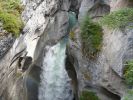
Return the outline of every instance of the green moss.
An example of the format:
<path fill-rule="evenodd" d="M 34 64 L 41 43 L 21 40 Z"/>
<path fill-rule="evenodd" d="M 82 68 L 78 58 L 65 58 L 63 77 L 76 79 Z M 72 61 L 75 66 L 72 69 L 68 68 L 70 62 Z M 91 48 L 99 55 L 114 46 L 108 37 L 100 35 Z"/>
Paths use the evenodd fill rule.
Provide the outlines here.
<path fill-rule="evenodd" d="M 86 17 L 84 21 L 82 22 L 81 27 L 81 31 L 82 45 L 82 50 L 83 54 L 89 57 L 94 58 L 96 54 L 100 51 L 102 44 L 102 30 L 101 26 L 97 23 L 92 21 L 91 20 L 89 17 Z"/>
<path fill-rule="evenodd" d="M 115 11 L 103 17 L 100 22 L 102 26 L 103 25 L 104 25 L 110 28 L 114 28 L 112 29 L 117 28 L 123 27 L 127 25 L 128 25 L 128 24 L 133 22 L 133 8 L 124 8 L 122 9 L 121 9 L 117 11 Z"/>
<path fill-rule="evenodd" d="M 133 60 L 129 61 L 126 63 L 126 64 L 124 72 L 124 76 L 126 81 L 128 85 L 133 85 Z"/>
<path fill-rule="evenodd" d="M 20 31 L 22 28 L 23 24 L 20 17 L 22 10 L 22 8 L 20 4 L 20 0 L 0 0 L 0 20 L 3 24 L 3 28 L 9 32 L 14 34 L 12 35 L 19 36 Z"/>
<path fill-rule="evenodd" d="M 98 96 L 93 92 L 87 91 L 82 91 L 81 95 L 80 96 L 80 100 L 99 100 Z"/>

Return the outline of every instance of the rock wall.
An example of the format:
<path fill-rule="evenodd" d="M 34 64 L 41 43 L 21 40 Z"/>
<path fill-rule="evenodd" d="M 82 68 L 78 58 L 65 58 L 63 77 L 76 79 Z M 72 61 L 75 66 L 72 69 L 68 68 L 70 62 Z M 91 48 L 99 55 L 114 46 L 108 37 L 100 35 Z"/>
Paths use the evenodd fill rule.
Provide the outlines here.
<path fill-rule="evenodd" d="M 81 47 L 82 47 L 80 35 L 80 27 L 76 27 L 74 30 L 75 35 L 75 39 L 70 39 L 69 42 L 68 56 L 72 59 L 71 62 L 75 68 L 75 69 L 77 73 L 79 93 L 80 95 L 80 92 L 87 89 L 97 93 L 98 97 L 99 95 L 100 100 L 120 100 L 121 97 L 126 93 L 128 88 L 127 87 L 124 81 L 123 76 L 123 71 L 125 62 L 132 59 L 133 57 L 132 53 L 131 53 L 133 49 L 131 45 L 132 45 L 132 40 L 131 38 L 133 34 L 133 30 L 128 28 L 111 30 L 104 27 L 103 28 L 104 35 L 103 36 L 103 43 L 101 51 L 97 56 L 96 59 L 89 59 L 85 57 L 82 53 Z M 126 7 L 130 7 L 129 2 L 124 4 L 125 1 L 120 0 L 109 2 L 111 1 L 103 0 L 83 0 L 81 4 L 81 6 L 79 10 L 79 15 L 78 19 L 80 23 L 82 20 L 86 15 L 87 14 L 95 21 L 96 21 L 104 15 L 110 12 L 119 8 L 119 9 L 121 8 L 116 5 L 120 4 L 117 2 L 120 2 L 125 5 L 121 5 L 121 7 L 125 6 Z"/>
<path fill-rule="evenodd" d="M 42 60 L 41 58 L 45 55 L 45 47 L 56 44 L 59 41 L 63 38 L 68 36 L 69 30 L 68 28 L 69 24 L 69 18 L 68 13 L 70 9 L 72 9 L 76 11 L 78 8 L 78 1 L 60 0 L 22 0 L 23 6 L 24 4 L 25 9 L 22 14 L 22 18 L 25 24 L 25 26 L 20 37 L 15 40 L 15 42 L 12 47 L 0 61 L 0 99 L 5 100 L 37 100 L 38 96 L 38 86 L 40 81 L 39 77 L 41 68 Z M 31 59 L 29 63 L 26 58 Z M 33 97 L 34 94 L 34 99 Z"/>

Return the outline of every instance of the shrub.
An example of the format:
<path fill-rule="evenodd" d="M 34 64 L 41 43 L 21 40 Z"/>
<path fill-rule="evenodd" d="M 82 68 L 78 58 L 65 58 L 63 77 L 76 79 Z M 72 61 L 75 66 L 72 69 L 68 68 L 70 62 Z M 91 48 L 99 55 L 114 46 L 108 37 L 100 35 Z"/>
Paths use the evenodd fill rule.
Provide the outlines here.
<path fill-rule="evenodd" d="M 117 11 L 115 11 L 109 14 L 104 16 L 101 20 L 100 22 L 102 26 L 103 25 L 104 25 L 110 28 L 114 28 L 112 29 L 117 28 L 124 27 L 125 26 L 132 22 L 133 22 L 133 8 L 125 8 L 121 9 Z"/>
<path fill-rule="evenodd" d="M 98 96 L 93 92 L 87 91 L 82 91 L 81 95 L 80 96 L 80 100 L 99 100 Z"/>
<path fill-rule="evenodd" d="M 9 32 L 14 34 L 12 35 L 18 36 L 20 32 L 20 29 L 22 29 L 23 24 L 20 17 L 22 10 L 23 9 L 21 5 L 20 4 L 20 0 L 0 0 L 0 20 L 3 24 L 3 28 Z"/>
<path fill-rule="evenodd" d="M 21 28 L 22 27 L 22 23 L 20 19 L 14 15 L 6 12 L 0 12 L 0 22 L 1 20 L 3 24 L 3 28 L 9 32 L 15 34 L 13 35 L 18 36 Z"/>
<path fill-rule="evenodd" d="M 17 11 L 17 13 L 22 13 L 20 12 L 24 9 L 23 8 L 20 3 L 20 0 L 0 0 L 0 3 L 2 10 L 9 12 L 12 11 Z"/>
<path fill-rule="evenodd" d="M 85 17 L 85 19 L 81 24 L 81 31 L 82 45 L 82 50 L 83 54 L 89 57 L 93 57 L 100 51 L 102 43 L 102 30 L 101 26 L 97 23 L 96 22 L 92 22 L 90 18 L 89 17 Z"/>
<path fill-rule="evenodd" d="M 133 85 L 133 60 L 129 61 L 126 63 L 124 74 L 125 80 L 126 80 L 127 84 L 132 85 Z"/>

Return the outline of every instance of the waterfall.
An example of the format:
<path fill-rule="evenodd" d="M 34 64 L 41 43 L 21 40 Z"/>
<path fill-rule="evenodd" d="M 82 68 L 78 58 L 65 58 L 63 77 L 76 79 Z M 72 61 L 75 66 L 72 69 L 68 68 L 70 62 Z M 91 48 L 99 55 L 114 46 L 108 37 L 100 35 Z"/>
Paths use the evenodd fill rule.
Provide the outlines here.
<path fill-rule="evenodd" d="M 66 54 L 65 56 L 66 47 L 66 43 L 63 41 L 61 41 L 61 42 L 51 47 L 47 48 L 48 49 L 44 58 L 43 61 L 41 77 L 41 81 L 39 89 L 39 100 L 72 100 L 73 97 L 70 83 L 70 80 L 67 73 L 65 69 L 65 62 Z"/>

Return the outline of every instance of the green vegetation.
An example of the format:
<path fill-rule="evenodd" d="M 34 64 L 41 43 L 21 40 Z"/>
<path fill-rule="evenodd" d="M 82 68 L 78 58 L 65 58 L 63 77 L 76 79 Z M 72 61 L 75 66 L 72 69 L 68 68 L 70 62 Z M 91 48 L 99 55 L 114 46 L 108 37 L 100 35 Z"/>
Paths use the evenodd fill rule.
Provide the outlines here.
<path fill-rule="evenodd" d="M 128 24 L 133 22 L 133 8 L 124 8 L 122 9 L 121 9 L 117 11 L 115 11 L 103 17 L 100 22 L 102 26 L 103 25 L 104 25 L 110 28 L 114 28 L 112 29 L 117 28 L 123 27 L 127 25 L 128 25 Z"/>
<path fill-rule="evenodd" d="M 20 4 L 20 0 L 0 0 L 0 20 L 3 24 L 3 28 L 9 32 L 13 33 L 13 35 L 18 36 L 23 25 L 22 21 L 21 20 L 20 16 L 22 9 L 21 5 Z"/>
<path fill-rule="evenodd" d="M 121 99 L 123 100 L 133 100 L 133 90 L 129 90 L 127 94 Z"/>
<path fill-rule="evenodd" d="M 81 27 L 81 31 L 82 45 L 82 51 L 85 56 L 92 58 L 94 58 L 96 54 L 100 51 L 102 44 L 102 30 L 101 26 L 97 23 L 92 21 L 91 20 L 89 17 L 85 17 L 85 20 L 82 22 Z"/>
<path fill-rule="evenodd" d="M 6 12 L 0 12 L 0 19 L 3 24 L 3 28 L 9 32 L 13 33 L 15 36 L 18 36 L 21 28 L 22 26 L 22 22 L 21 22 L 19 18 L 18 20 L 18 17 L 12 14 L 10 14 Z"/>
<path fill-rule="evenodd" d="M 129 61 L 126 63 L 126 64 L 124 72 L 124 76 L 127 83 L 127 84 L 132 85 L 133 85 L 133 60 Z"/>
<path fill-rule="evenodd" d="M 82 91 L 81 95 L 80 96 L 80 100 L 99 100 L 98 96 L 93 92 L 89 91 Z"/>

